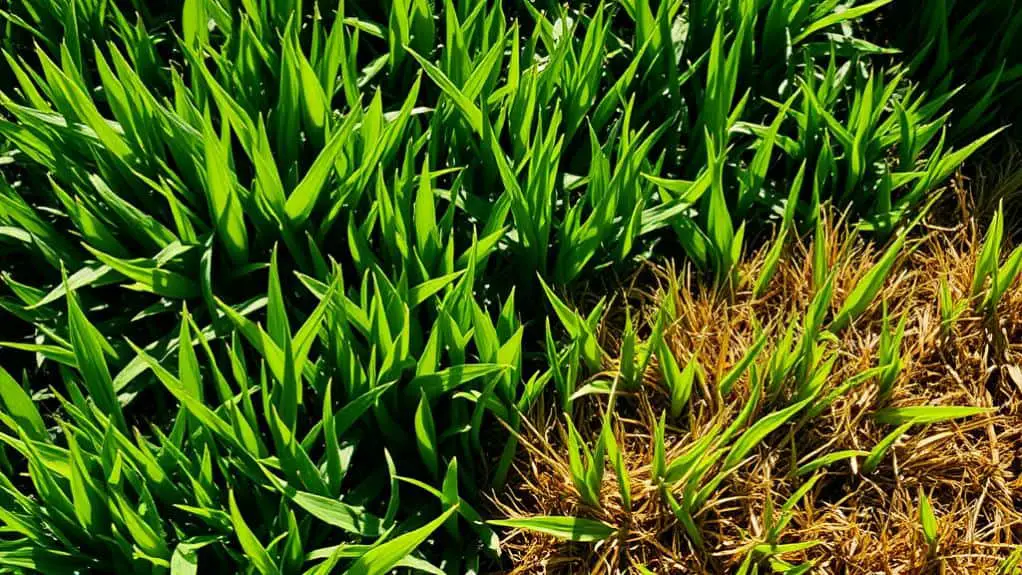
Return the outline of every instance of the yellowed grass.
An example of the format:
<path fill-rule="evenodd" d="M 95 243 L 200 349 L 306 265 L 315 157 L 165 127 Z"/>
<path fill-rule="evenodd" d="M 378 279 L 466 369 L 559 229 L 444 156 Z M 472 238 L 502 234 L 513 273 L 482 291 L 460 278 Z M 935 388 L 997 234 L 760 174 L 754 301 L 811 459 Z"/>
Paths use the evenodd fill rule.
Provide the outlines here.
<path fill-rule="evenodd" d="M 819 541 L 817 547 L 780 556 L 789 563 L 815 560 L 814 573 L 839 574 L 993 573 L 1014 545 L 1022 543 L 1022 514 L 1016 509 L 1022 490 L 1022 291 L 1016 282 L 992 316 L 967 309 L 953 325 L 942 325 L 937 295 L 943 278 L 957 301 L 967 297 L 981 238 L 970 220 L 916 235 L 872 306 L 829 345 L 838 355 L 828 387 L 875 365 L 885 299 L 893 317 L 909 314 L 903 347 L 906 363 L 891 397 L 881 405 L 874 380 L 855 388 L 818 417 L 776 430 L 718 490 L 695 519 L 705 539 L 705 549 L 696 549 L 651 481 L 652 428 L 669 402 L 654 360 L 641 389 L 621 394 L 614 422 L 619 444 L 624 448 L 634 501 L 631 514 L 623 510 L 612 470 L 605 473 L 601 509 L 584 508 L 572 486 L 564 445 L 563 417 L 543 403 L 531 414 L 508 490 L 493 497 L 494 508 L 504 516 L 575 515 L 601 519 L 620 528 L 620 536 L 596 545 L 571 544 L 523 532 L 512 533 L 505 542 L 517 573 L 627 573 L 640 564 L 655 573 L 732 573 L 762 536 L 764 509 L 769 499 L 777 508 L 809 477 L 792 477 L 794 468 L 823 454 L 846 449 L 869 450 L 894 427 L 875 422 L 871 414 L 881 406 L 960 405 L 997 407 L 991 416 L 914 427 L 898 441 L 875 473 L 863 475 L 860 458 L 833 463 L 801 503 L 781 543 Z M 604 347 L 614 357 L 626 304 L 649 327 L 656 311 L 670 299 L 678 313 L 664 335 L 680 366 L 695 356 L 708 374 L 679 419 L 667 420 L 667 457 L 669 461 L 718 422 L 730 422 L 748 399 L 747 375 L 726 399 L 715 393 L 714 382 L 741 358 L 755 339 L 754 325 L 760 324 L 770 336 L 758 363 L 764 362 L 792 319 L 801 317 L 813 295 L 812 247 L 795 243 L 783 259 L 767 293 L 756 300 L 748 288 L 726 295 L 703 287 L 688 269 L 648 266 L 610 307 L 602 335 Z M 825 237 L 828 266 L 836 270 L 834 303 L 836 307 L 878 256 L 878 249 L 853 237 L 841 223 L 828 220 Z M 577 401 L 574 421 L 584 436 L 595 439 L 606 396 L 593 396 Z M 937 517 L 939 544 L 932 554 L 922 538 L 918 511 L 919 489 L 928 493 Z M 740 270 L 743 285 L 750 286 L 762 266 L 765 250 L 746 259 Z M 597 378 L 612 379 L 617 367 L 611 361 Z M 753 417 L 763 416 L 769 408 L 761 405 Z"/>

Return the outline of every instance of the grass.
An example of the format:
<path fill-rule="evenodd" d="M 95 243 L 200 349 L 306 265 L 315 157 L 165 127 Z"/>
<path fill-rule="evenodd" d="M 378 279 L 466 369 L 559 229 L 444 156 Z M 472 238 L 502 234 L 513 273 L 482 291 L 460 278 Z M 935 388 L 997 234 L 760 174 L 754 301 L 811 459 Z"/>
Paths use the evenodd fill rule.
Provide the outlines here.
<path fill-rule="evenodd" d="M 815 237 L 808 246 L 798 243 L 779 262 L 769 289 L 759 298 L 748 289 L 762 272 L 769 245 L 750 258 L 739 271 L 744 287 L 730 300 L 700 285 L 683 269 L 655 266 L 640 273 L 639 287 L 624 292 L 619 307 L 632 307 L 631 317 L 645 317 L 643 332 L 663 340 L 639 387 L 619 392 L 609 402 L 602 394 L 576 398 L 567 432 L 550 404 L 540 404 L 522 441 L 527 448 L 516 462 L 510 492 L 494 495 L 493 506 L 508 517 L 552 516 L 592 518 L 615 528 L 595 547 L 580 545 L 571 533 L 545 534 L 519 519 L 505 544 L 515 558 L 516 573 L 717 572 L 747 573 L 768 568 L 785 572 L 840 573 L 850 569 L 961 573 L 990 572 L 1009 561 L 1013 546 L 1012 463 L 1016 440 L 1019 287 L 1015 284 L 993 308 L 985 306 L 992 283 L 971 297 L 971 285 L 989 240 L 970 227 L 913 233 L 869 304 L 849 327 L 838 330 L 831 321 L 884 252 L 849 235 L 847 224 L 825 218 L 825 261 L 831 273 L 822 289 L 833 293 L 822 314 L 825 326 L 805 345 L 820 292 L 812 287 Z M 620 451 L 626 491 L 611 474 L 582 492 L 571 459 L 577 434 L 597 447 L 610 438 Z M 599 333 L 608 348 L 627 339 L 630 325 L 618 314 L 608 314 Z M 936 295 L 943 288 L 964 304 L 962 313 L 946 323 Z M 593 379 L 620 379 L 624 358 L 609 362 Z M 720 386 L 737 369 L 743 372 L 727 395 Z M 695 377 L 677 375 L 681 365 L 695 366 Z M 680 382 L 688 399 L 677 409 Z"/>
<path fill-rule="evenodd" d="M 955 108 L 954 130 L 961 133 L 974 132 L 1002 122 L 1012 122 L 1018 110 L 1016 103 L 1022 74 L 1022 60 L 1013 48 L 1022 33 L 1022 21 L 1016 0 L 991 1 L 972 5 L 953 0 L 941 0 L 928 4 L 919 12 L 906 3 L 893 3 L 881 27 L 893 45 L 905 50 L 912 73 L 931 94 L 952 94 Z"/>
<path fill-rule="evenodd" d="M 829 417 L 846 397 L 834 384 L 845 364 L 832 342 L 876 322 L 877 301 L 888 301 L 875 366 L 860 366 L 858 384 L 879 377 L 885 402 L 864 430 L 991 417 L 969 400 L 952 409 L 914 411 L 897 401 L 911 362 L 904 347 L 915 329 L 886 291 L 901 261 L 917 252 L 919 222 L 959 166 L 1000 132 L 994 124 L 959 131 L 950 90 L 929 90 L 914 64 L 870 37 L 889 0 L 842 5 L 824 0 L 555 2 L 190 0 L 169 8 L 137 2 L 11 0 L 2 9 L 5 88 L 0 93 L 0 253 L 3 265 L 0 389 L 0 569 L 15 572 L 202 572 L 383 574 L 395 569 L 454 574 L 513 568 L 519 547 L 502 545 L 497 532 L 524 526 L 576 539 L 604 539 L 621 524 L 546 512 L 524 520 L 495 517 L 483 493 L 501 493 L 546 412 L 561 423 L 572 488 L 591 509 L 604 506 L 609 481 L 626 513 L 658 500 L 683 527 L 676 535 L 705 550 L 717 544 L 703 517 L 765 441 L 797 422 Z M 680 354 L 680 322 L 692 307 L 673 276 L 667 302 L 652 319 L 647 304 L 622 308 L 605 287 L 643 264 L 681 254 L 690 281 L 741 318 L 710 358 Z M 1006 215 L 994 224 L 966 296 L 948 279 L 940 311 L 945 337 L 977 315 L 992 323 L 1013 300 L 1019 257 L 1000 253 Z M 668 418 L 636 418 L 657 438 L 648 469 L 642 467 L 614 402 L 640 393 L 658 371 L 669 389 Z M 788 246 L 814 235 L 811 265 L 790 324 L 776 325 L 750 308 L 772 309 L 791 273 Z M 714 433 L 678 458 L 675 422 L 709 397 L 720 420 L 692 420 Z M 747 553 L 749 564 L 807 550 L 773 547 L 794 517 L 797 498 L 769 518 L 772 534 Z M 583 316 L 570 302 L 587 290 L 602 291 Z M 855 238 L 827 219 L 827 205 L 842 210 Z M 946 502 L 934 491 L 930 509 L 943 512 Z M 621 328 L 608 340 L 606 317 Z M 889 447 L 872 457 L 882 470 Z"/>

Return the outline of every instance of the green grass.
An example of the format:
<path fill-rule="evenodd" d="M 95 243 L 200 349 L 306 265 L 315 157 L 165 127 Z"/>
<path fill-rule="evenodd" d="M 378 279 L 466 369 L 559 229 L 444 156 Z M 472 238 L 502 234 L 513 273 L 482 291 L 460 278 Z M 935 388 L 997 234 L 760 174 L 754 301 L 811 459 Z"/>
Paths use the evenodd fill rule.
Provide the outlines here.
<path fill-rule="evenodd" d="M 927 91 L 933 95 L 952 94 L 955 113 L 951 129 L 958 134 L 972 134 L 993 127 L 1000 122 L 1010 122 L 1017 126 L 1015 119 L 1020 109 L 1017 103 L 1022 85 L 1022 59 L 1017 48 L 1022 38 L 1022 14 L 1018 0 L 993 0 L 973 4 L 954 0 L 938 0 L 919 6 L 895 1 L 881 26 L 882 33 L 890 38 L 892 44 L 904 51 L 909 69 Z"/>
<path fill-rule="evenodd" d="M 53 573 L 85 569 L 148 573 L 209 571 L 383 573 L 396 565 L 447 573 L 477 572 L 499 563 L 496 539 L 478 508 L 480 491 L 503 483 L 518 443 L 505 433 L 550 386 L 569 409 L 582 364 L 595 371 L 607 357 L 594 336 L 600 312 L 580 317 L 555 295 L 611 272 L 630 270 L 637 258 L 682 252 L 709 277 L 728 286 L 742 251 L 781 217 L 786 230 L 811 230 L 825 202 L 847 207 L 866 233 L 893 234 L 989 135 L 971 141 L 946 139 L 947 97 L 924 94 L 884 49 L 863 39 L 857 24 L 887 2 L 841 9 L 832 1 L 620 1 L 576 8 L 552 3 L 395 0 L 387 3 L 190 0 L 175 12 L 97 0 L 17 1 L 4 6 L 5 91 L 0 96 L 0 148 L 5 169 L 0 185 L 0 255 L 7 289 L 0 299 L 4 314 L 3 427 L 0 566 Z M 768 426 L 737 435 L 725 461 L 733 464 Z M 580 455 L 580 469 L 598 475 L 613 446 Z M 698 367 L 674 366 L 679 410 Z M 867 281 L 837 321 L 852 318 L 873 295 Z M 633 339 L 635 358 L 643 369 L 654 348 Z"/>

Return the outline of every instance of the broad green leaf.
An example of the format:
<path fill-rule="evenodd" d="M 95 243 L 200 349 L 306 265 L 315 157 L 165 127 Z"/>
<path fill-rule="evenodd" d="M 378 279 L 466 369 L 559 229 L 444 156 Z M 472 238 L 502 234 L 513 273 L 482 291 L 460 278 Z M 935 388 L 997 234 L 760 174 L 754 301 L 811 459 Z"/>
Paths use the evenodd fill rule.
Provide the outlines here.
<path fill-rule="evenodd" d="M 67 291 L 69 327 L 71 344 L 77 364 L 90 395 L 100 409 L 123 432 L 127 432 L 127 427 L 120 404 L 115 393 L 113 383 L 104 354 L 104 346 L 99 333 L 86 317 L 78 303 L 78 299 L 74 292 Z"/>
<path fill-rule="evenodd" d="M 906 241 L 906 232 L 902 232 L 899 236 L 888 248 L 883 255 L 859 280 L 846 298 L 839 311 L 828 328 L 832 333 L 837 333 L 843 329 L 872 303 L 878 294 L 898 257 Z"/>
<path fill-rule="evenodd" d="M 424 71 L 452 102 L 461 113 L 472 129 L 478 134 L 483 135 L 483 116 L 480 110 L 450 79 L 442 70 L 417 53 L 409 47 L 405 46 L 406 51 L 416 59 Z"/>
<path fill-rule="evenodd" d="M 218 236 L 234 264 L 242 264 L 248 261 L 249 240 L 242 206 L 234 176 L 230 168 L 227 153 L 210 126 L 206 125 L 203 135 L 204 139 L 207 196 L 209 212 Z"/>
<path fill-rule="evenodd" d="M 869 474 L 876 470 L 883 458 L 898 439 L 908 431 L 915 422 L 911 421 L 904 423 L 880 440 L 869 453 L 862 466 L 862 470 L 863 474 Z"/>
<path fill-rule="evenodd" d="M 338 500 L 298 490 L 291 486 L 283 483 L 264 468 L 264 473 L 286 498 L 311 515 L 327 524 L 341 529 L 349 533 L 366 537 L 375 537 L 381 534 L 381 519 L 363 508 L 350 505 Z"/>
<path fill-rule="evenodd" d="M 888 4 L 892 0 L 879 0 L 865 4 L 851 7 L 846 7 L 841 10 L 813 22 L 791 40 L 792 45 L 798 44 L 816 32 L 836 24 L 843 22 L 857 19 Z"/>
<path fill-rule="evenodd" d="M 337 129 L 322 149 L 305 175 L 294 190 L 288 195 L 285 206 L 286 214 L 292 226 L 299 229 L 311 215 L 316 204 L 335 165 L 337 157 L 350 137 L 350 124 L 346 121 L 343 126 Z"/>
<path fill-rule="evenodd" d="M 574 517 L 548 516 L 537 516 L 517 519 L 491 520 L 486 523 L 493 525 L 517 529 L 521 529 L 550 535 L 562 540 L 578 542 L 598 542 L 608 539 L 617 532 L 615 528 L 600 521 Z"/>
<path fill-rule="evenodd" d="M 744 373 L 761 352 L 765 345 L 767 338 L 767 333 L 764 331 L 749 348 L 739 362 L 726 374 L 721 379 L 718 385 L 719 389 L 723 397 L 729 395 L 737 381 Z"/>
<path fill-rule="evenodd" d="M 199 286 L 194 280 L 176 272 L 158 267 L 154 261 L 134 262 L 110 256 L 85 244 L 85 248 L 104 264 L 119 273 L 143 286 L 146 290 L 160 296 L 178 299 L 189 299 L 199 295 Z"/>
<path fill-rule="evenodd" d="M 181 541 L 175 548 L 170 561 L 170 571 L 171 575 L 197 575 L 199 566 L 198 551 L 204 547 L 215 542 L 213 538 L 194 537 L 189 540 Z"/>
<path fill-rule="evenodd" d="M 43 420 L 31 397 L 4 368 L 0 365 L 0 400 L 3 404 L 5 413 L 10 415 L 24 433 L 34 440 L 45 442 L 50 440 Z"/>
<path fill-rule="evenodd" d="M 439 478 L 439 460 L 438 447 L 435 427 L 427 396 L 424 392 L 421 398 L 415 414 L 414 426 L 417 446 L 421 457 L 431 475 L 435 478 Z"/>
<path fill-rule="evenodd" d="M 920 486 L 919 491 L 919 508 L 920 522 L 925 541 L 930 546 L 931 550 L 935 548 L 937 541 L 937 523 L 936 518 L 928 497 Z"/>
<path fill-rule="evenodd" d="M 360 557 L 343 573 L 346 575 L 383 575 L 389 572 L 404 559 L 408 556 L 452 515 L 457 512 L 459 507 L 455 506 L 446 511 L 438 517 L 422 527 L 375 546 Z"/>
<path fill-rule="evenodd" d="M 420 375 L 414 378 L 409 384 L 409 388 L 413 390 L 418 389 L 425 391 L 428 396 L 435 397 L 443 393 L 450 391 L 477 379 L 496 375 L 510 368 L 509 366 L 494 364 L 465 364 L 455 366 L 433 373 Z"/>
<path fill-rule="evenodd" d="M 875 412 L 874 417 L 878 422 L 893 425 L 899 425 L 908 422 L 922 424 L 927 424 L 988 414 L 995 412 L 997 408 L 989 408 L 966 406 L 910 406 L 912 407 L 885 408 Z"/>
<path fill-rule="evenodd" d="M 752 448 L 761 443 L 763 439 L 773 431 L 788 421 L 798 412 L 806 406 L 814 398 L 810 397 L 783 409 L 765 416 L 758 420 L 737 439 L 725 459 L 722 468 L 727 469 L 739 463 L 748 453 Z"/>
<path fill-rule="evenodd" d="M 858 450 L 843 450 L 824 455 L 809 462 L 797 468 L 796 475 L 805 475 L 813 472 L 823 467 L 826 467 L 833 463 L 843 460 L 855 457 L 868 456 L 869 452 Z"/>
<path fill-rule="evenodd" d="M 262 575 L 280 575 L 278 568 L 272 560 L 265 547 L 260 543 L 246 523 L 238 507 L 232 490 L 229 494 L 229 503 L 231 519 L 236 535 L 242 548 L 256 570 Z"/>

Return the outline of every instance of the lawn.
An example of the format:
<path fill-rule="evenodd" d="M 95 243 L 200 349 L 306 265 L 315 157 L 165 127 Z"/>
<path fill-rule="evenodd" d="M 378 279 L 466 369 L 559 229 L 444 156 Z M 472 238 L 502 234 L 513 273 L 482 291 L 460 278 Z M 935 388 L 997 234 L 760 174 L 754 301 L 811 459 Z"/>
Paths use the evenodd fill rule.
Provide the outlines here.
<path fill-rule="evenodd" d="M 6 0 L 1 4 L 0 167 L 0 573 L 258 574 L 513 573 L 1022 573 L 1022 518 L 1015 509 L 1022 422 L 1022 247 L 1017 247 L 1022 179 L 1014 121 L 1022 108 L 1022 6 L 1017 1 L 789 0 L 440 1 L 185 0 L 167 5 L 131 0 Z"/>

